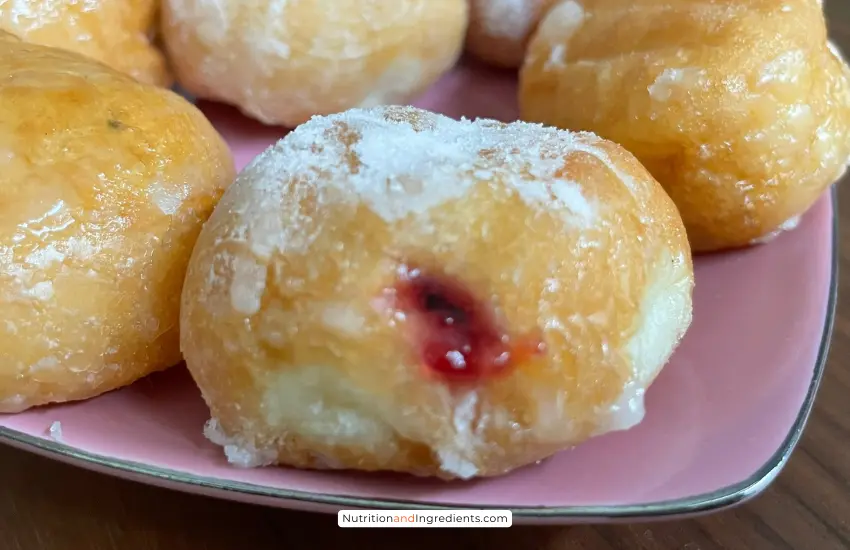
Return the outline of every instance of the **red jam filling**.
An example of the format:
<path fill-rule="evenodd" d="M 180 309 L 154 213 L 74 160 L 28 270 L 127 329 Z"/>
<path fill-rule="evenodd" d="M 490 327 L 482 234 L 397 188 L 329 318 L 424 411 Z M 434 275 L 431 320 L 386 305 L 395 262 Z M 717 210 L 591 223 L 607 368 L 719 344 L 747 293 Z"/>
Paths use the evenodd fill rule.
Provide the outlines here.
<path fill-rule="evenodd" d="M 423 364 L 433 373 L 442 377 L 457 380 L 476 381 L 506 372 L 515 365 L 541 352 L 543 348 L 541 340 L 524 338 L 514 343 L 510 336 L 500 328 L 491 309 L 479 300 L 459 282 L 448 277 L 428 275 L 418 270 L 414 270 L 396 285 L 397 305 L 412 323 L 413 331 L 412 337 L 418 348 Z"/>

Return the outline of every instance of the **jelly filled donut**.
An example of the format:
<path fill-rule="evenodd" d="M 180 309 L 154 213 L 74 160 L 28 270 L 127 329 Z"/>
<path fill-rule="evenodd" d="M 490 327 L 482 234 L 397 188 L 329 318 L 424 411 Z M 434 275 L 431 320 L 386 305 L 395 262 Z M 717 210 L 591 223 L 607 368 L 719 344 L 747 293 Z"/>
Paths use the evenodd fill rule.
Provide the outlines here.
<path fill-rule="evenodd" d="M 468 14 L 467 0 L 301 0 L 294 2 L 267 0 L 163 0 L 163 37 L 180 84 L 195 96 L 233 104 L 249 116 L 266 123 L 293 127 L 306 121 L 314 114 L 330 114 L 351 108 L 403 103 L 426 89 L 454 64 L 462 49 Z"/>
<path fill-rule="evenodd" d="M 88 398 L 130 383 L 148 373 L 179 363 L 178 308 L 185 268 L 200 227 L 235 174 L 227 147 L 199 111 L 173 92 L 138 82 L 95 61 L 67 51 L 24 43 L 0 30 L 0 192 L 0 412 L 17 412 L 36 405 Z"/>
<path fill-rule="evenodd" d="M 822 6 L 818 0 L 721 0 L 712 2 L 651 0 L 562 0 L 548 12 L 532 40 L 521 76 L 520 104 L 523 118 L 570 129 L 593 131 L 620 144 L 637 156 L 673 198 L 685 222 L 694 251 L 708 251 L 745 246 L 790 227 L 845 170 L 850 154 L 850 90 L 847 67 L 828 43 Z"/>
<path fill-rule="evenodd" d="M 182 300 L 181 345 L 189 368 L 213 414 L 206 432 L 234 464 L 400 471 L 449 478 L 497 475 L 540 459 L 594 435 L 630 427 L 643 417 L 643 392 L 659 372 L 690 323 L 693 272 L 684 229 L 672 202 L 644 168 L 623 148 L 589 134 L 576 134 L 524 123 L 455 120 L 410 107 L 384 107 L 313 118 L 254 160 L 237 178 L 203 230 L 190 263 Z"/>
<path fill-rule="evenodd" d="M 466 49 L 473 56 L 491 65 L 513 69 L 519 68 L 523 63 L 529 39 L 547 8 L 555 0 L 469 0 L 470 8 L 470 19 L 466 37 Z"/>
<path fill-rule="evenodd" d="M 171 78 L 164 57 L 152 43 L 157 19 L 159 2 L 155 0 L 134 0 L 130 1 L 102 0 L 27 0 L 23 2 L 0 0 L 0 29 L 13 33 L 28 42 L 70 50 L 98 60 L 117 70 L 127 73 L 142 82 L 164 86 L 171 86 Z"/>

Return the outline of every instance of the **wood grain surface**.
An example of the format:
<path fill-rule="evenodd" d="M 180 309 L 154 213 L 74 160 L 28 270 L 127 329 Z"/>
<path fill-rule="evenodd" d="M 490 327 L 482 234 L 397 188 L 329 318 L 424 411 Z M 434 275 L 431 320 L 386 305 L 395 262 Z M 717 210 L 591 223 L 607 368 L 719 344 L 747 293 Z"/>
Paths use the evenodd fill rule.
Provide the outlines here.
<path fill-rule="evenodd" d="M 430 550 L 437 548 L 473 550 L 570 549 L 609 550 L 670 549 L 693 550 L 738 549 L 838 550 L 850 548 L 850 328 L 850 190 L 838 194 L 841 223 L 841 275 L 835 331 L 826 375 L 803 439 L 780 477 L 762 496 L 738 508 L 696 520 L 615 526 L 539 527 L 481 530 L 449 529 L 366 530 L 337 528 L 334 516 L 288 512 L 186 495 L 95 474 L 5 447 L 0 447 L 0 550 L 239 550 L 348 548 Z M 835 40 L 850 53 L 850 0 L 833 0 L 826 2 Z"/>

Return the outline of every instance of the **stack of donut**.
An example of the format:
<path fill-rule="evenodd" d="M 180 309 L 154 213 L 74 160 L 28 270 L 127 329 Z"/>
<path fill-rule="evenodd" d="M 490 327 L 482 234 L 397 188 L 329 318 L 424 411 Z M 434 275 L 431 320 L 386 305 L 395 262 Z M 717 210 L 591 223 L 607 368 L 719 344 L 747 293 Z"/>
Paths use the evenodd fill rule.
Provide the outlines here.
<path fill-rule="evenodd" d="M 358 469 L 463 479 L 504 474 L 598 435 L 632 427 L 643 418 L 643 397 L 691 325 L 694 254 L 751 246 L 790 228 L 842 173 L 850 159 L 850 84 L 847 66 L 827 40 L 823 10 L 818 0 L 395 0 L 259 0 L 169 0 L 131 3 L 94 2 L 85 13 L 69 0 L 56 9 L 0 4 L 0 111 L 0 413 L 94 397 L 184 360 L 212 413 L 205 431 L 234 465 Z M 484 63 L 519 72 L 520 121 L 458 120 L 406 105 L 455 66 L 464 50 Z M 171 75 L 190 96 L 234 105 L 252 119 L 294 129 L 236 175 L 225 141 L 190 102 L 167 89 Z"/>

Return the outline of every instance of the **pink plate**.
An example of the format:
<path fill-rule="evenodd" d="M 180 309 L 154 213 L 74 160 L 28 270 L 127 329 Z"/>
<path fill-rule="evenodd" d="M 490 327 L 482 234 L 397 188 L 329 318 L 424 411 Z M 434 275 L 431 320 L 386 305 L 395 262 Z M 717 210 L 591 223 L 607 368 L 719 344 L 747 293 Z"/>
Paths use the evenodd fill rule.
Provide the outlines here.
<path fill-rule="evenodd" d="M 153 484 L 232 499 L 291 508 L 330 511 L 345 508 L 499 507 L 513 509 L 517 522 L 568 522 L 691 514 L 714 510 L 743 501 L 761 491 L 780 471 L 799 438 L 821 378 L 829 340 L 836 289 L 835 218 L 831 196 L 823 196 L 796 229 L 771 243 L 745 251 L 699 258 L 696 263 L 695 320 L 681 347 L 648 393 L 646 420 L 630 431 L 603 436 L 537 465 L 497 479 L 452 483 L 401 476 L 307 471 L 279 468 L 245 470 L 228 466 L 220 449 L 204 439 L 201 429 L 209 413 L 184 368 L 176 368 L 90 401 L 38 409 L 15 415 L 0 416 L 0 439 L 17 446 L 81 466 Z M 515 119 L 515 77 L 462 64 L 416 104 L 454 116 Z M 250 122 L 228 107 L 206 104 L 201 106 L 231 144 L 239 168 L 285 132 Z M 61 422 L 62 442 L 53 440 L 47 429 L 55 422 Z"/>

